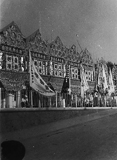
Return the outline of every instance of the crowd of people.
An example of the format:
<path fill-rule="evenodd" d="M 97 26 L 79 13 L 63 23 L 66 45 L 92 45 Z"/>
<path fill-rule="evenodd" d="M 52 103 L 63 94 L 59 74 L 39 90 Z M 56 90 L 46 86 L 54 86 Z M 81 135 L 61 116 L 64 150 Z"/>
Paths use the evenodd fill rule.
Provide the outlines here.
<path fill-rule="evenodd" d="M 84 94 L 84 98 L 79 97 L 78 100 L 78 107 L 81 107 L 79 106 L 84 107 L 116 107 L 117 105 L 117 96 L 114 95 L 114 93 L 110 95 L 108 93 L 105 95 L 106 94 L 101 94 L 97 92 L 93 93 L 86 93 Z"/>

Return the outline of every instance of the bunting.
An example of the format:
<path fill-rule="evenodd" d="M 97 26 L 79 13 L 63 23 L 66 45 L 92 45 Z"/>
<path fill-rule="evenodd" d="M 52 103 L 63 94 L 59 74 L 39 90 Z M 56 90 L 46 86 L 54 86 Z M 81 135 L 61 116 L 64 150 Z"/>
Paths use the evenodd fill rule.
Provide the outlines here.
<path fill-rule="evenodd" d="M 36 91 L 45 96 L 54 96 L 55 94 L 55 92 L 51 89 L 50 88 L 42 78 L 38 72 L 34 64 L 34 62 L 31 57 L 31 52 L 29 52 L 30 60 L 30 86 Z"/>

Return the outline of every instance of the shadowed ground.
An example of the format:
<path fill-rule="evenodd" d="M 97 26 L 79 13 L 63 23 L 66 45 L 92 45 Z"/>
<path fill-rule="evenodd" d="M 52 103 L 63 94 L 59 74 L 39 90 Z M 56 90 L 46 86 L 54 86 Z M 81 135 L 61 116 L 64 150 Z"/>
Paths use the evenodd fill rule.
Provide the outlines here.
<path fill-rule="evenodd" d="M 31 137 L 20 139 L 20 141 L 25 145 L 26 149 L 26 153 L 25 160 L 116 160 L 117 158 L 117 114 L 113 114 L 104 117 L 86 122 L 80 123 L 74 126 L 71 126 L 67 128 L 63 128 L 59 130 L 42 135 L 34 134 L 36 135 Z"/>

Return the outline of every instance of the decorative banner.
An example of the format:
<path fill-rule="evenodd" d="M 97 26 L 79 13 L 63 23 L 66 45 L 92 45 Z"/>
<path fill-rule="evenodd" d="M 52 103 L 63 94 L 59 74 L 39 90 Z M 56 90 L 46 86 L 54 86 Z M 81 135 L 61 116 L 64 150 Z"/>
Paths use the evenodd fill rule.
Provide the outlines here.
<path fill-rule="evenodd" d="M 31 53 L 29 53 L 30 55 L 30 86 L 36 91 L 45 96 L 54 96 L 55 94 L 56 93 L 52 90 L 50 88 L 42 78 L 37 71 L 36 66 L 35 68 L 34 62 L 33 62 L 31 57 Z"/>
<path fill-rule="evenodd" d="M 112 95 L 110 94 L 115 93 L 115 90 L 113 80 L 111 69 L 110 68 L 109 75 L 109 95 Z"/>
<path fill-rule="evenodd" d="M 108 87 L 106 75 L 104 67 L 104 65 L 102 66 L 103 72 L 103 84 L 104 90 L 108 89 Z"/>
<path fill-rule="evenodd" d="M 81 96 L 83 99 L 84 95 L 84 94 L 89 88 L 88 81 L 87 83 L 86 77 L 83 66 L 82 65 L 81 63 Z"/>
<path fill-rule="evenodd" d="M 64 79 L 62 88 L 61 93 L 69 93 L 67 94 L 71 95 L 71 76 L 70 69 L 70 65 L 67 65 L 66 71 L 66 75 Z"/>

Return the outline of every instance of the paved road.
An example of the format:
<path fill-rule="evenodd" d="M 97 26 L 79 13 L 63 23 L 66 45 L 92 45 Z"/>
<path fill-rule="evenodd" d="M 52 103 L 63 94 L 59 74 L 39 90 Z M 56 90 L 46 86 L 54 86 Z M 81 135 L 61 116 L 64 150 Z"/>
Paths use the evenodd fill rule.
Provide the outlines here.
<path fill-rule="evenodd" d="M 67 128 L 59 130 L 59 131 L 52 132 L 48 134 L 42 136 L 38 136 L 30 138 L 23 140 L 24 145 L 26 146 L 27 152 L 25 158 L 25 160 L 117 160 L 117 114 L 114 114 L 103 118 L 81 124 Z"/>

